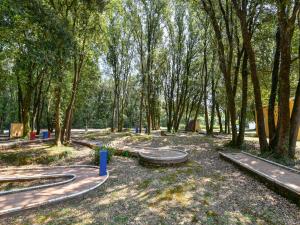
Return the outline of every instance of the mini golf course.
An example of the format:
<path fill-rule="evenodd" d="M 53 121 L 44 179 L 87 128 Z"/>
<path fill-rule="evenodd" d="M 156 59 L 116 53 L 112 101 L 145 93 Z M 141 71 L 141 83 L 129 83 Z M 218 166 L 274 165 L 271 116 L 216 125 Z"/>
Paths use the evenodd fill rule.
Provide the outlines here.
<path fill-rule="evenodd" d="M 0 192 L 0 215 L 6 214 L 40 206 L 43 205 L 64 200 L 81 195 L 98 187 L 106 181 L 109 175 L 103 176 L 99 176 L 99 167 L 86 165 L 75 165 L 71 166 L 39 167 L 34 168 L 20 167 L 13 169 L 0 169 L 0 182 L 12 182 L 32 181 L 41 179 L 64 178 L 66 179 L 63 181 L 40 185 L 36 185 L 24 188 L 19 188 Z M 128 150 L 131 155 L 139 158 L 141 164 L 153 164 L 161 166 L 182 163 L 188 160 L 188 153 L 179 150 L 167 149 L 162 149 L 135 148 Z M 1 143 L 0 148 L 3 150 L 33 143 L 37 143 L 47 141 L 52 141 L 52 139 L 48 139 L 44 140 L 24 141 L 17 141 L 6 143 Z M 77 140 L 72 142 L 92 148 L 98 145 L 92 142 L 82 141 Z"/>
<path fill-rule="evenodd" d="M 254 156 L 248 153 L 240 152 L 242 153 L 222 153 L 221 151 L 220 156 L 236 165 L 243 170 L 250 173 L 267 185 L 271 189 L 280 194 L 288 198 L 300 206 L 300 171 L 281 165 L 259 157 Z"/>
<path fill-rule="evenodd" d="M 14 212 L 47 204 L 64 200 L 81 195 L 98 187 L 107 180 L 108 176 L 99 176 L 99 167 L 80 165 L 76 166 L 68 166 L 46 167 L 29 168 L 5 169 L 0 170 L 0 181 L 19 181 L 23 179 L 37 179 L 53 177 L 60 177 L 65 176 L 71 179 L 62 182 L 54 183 L 48 185 L 44 185 L 18 190 L 5 192 L 1 192 L 0 199 L 0 215 Z"/>

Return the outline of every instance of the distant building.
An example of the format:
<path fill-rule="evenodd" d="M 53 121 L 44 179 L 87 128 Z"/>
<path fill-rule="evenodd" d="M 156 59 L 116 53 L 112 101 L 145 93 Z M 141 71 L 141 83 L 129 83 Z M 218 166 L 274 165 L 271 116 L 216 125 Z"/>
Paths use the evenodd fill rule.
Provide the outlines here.
<path fill-rule="evenodd" d="M 269 137 L 268 119 L 268 106 L 264 106 L 263 108 L 264 120 L 265 128 L 267 137 Z M 277 104 L 274 108 L 274 113 L 275 125 L 277 125 L 278 117 L 278 107 Z M 294 98 L 290 99 L 289 104 L 290 110 L 290 114 L 292 114 L 292 112 L 294 104 L 294 99 L 292 99 Z M 300 128 L 298 132 L 298 136 L 297 140 L 300 140 Z M 256 127 L 256 134 L 258 134 L 257 125 Z M 257 118 L 256 121 L 257 123 Z"/>
<path fill-rule="evenodd" d="M 196 120 L 196 124 L 195 125 L 195 120 L 190 120 L 187 127 L 186 126 L 186 131 L 199 132 L 201 131 L 200 125 L 200 121 L 198 120 Z"/>

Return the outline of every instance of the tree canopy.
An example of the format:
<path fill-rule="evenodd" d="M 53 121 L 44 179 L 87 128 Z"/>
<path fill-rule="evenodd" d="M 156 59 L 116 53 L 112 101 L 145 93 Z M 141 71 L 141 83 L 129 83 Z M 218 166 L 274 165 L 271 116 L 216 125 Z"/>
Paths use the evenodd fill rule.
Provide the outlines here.
<path fill-rule="evenodd" d="M 231 145 L 238 147 L 243 145 L 245 130 L 249 122 L 256 122 L 261 152 L 270 152 L 285 157 L 293 158 L 295 154 L 295 147 L 300 121 L 300 76 L 299 1 L 219 0 L 114 0 L 110 1 L 100 0 L 41 0 L 2 0 L 0 6 L 0 131 L 6 130 L 11 122 L 20 121 L 24 126 L 24 136 L 36 129 L 38 133 L 43 127 L 55 132 L 57 144 L 70 142 L 71 128 L 108 128 L 120 132 L 125 128 L 136 128 L 140 133 L 144 127 L 148 134 L 164 126 L 170 132 L 182 129 L 195 131 L 198 120 L 208 135 L 217 131 L 223 133 L 231 133 Z M 294 107 L 290 108 L 290 99 L 294 99 Z"/>

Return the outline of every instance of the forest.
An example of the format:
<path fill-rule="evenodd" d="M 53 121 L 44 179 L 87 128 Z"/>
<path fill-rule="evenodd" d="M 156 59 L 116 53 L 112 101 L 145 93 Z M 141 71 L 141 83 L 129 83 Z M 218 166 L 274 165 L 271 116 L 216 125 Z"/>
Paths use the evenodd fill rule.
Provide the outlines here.
<path fill-rule="evenodd" d="M 11 122 L 21 122 L 24 126 L 24 136 L 34 129 L 38 134 L 43 127 L 55 133 L 55 144 L 68 143 L 71 137 L 71 128 L 110 128 L 112 132 L 120 132 L 129 128 L 150 134 L 152 130 L 165 128 L 167 132 L 176 132 L 187 129 L 192 120 L 192 131 L 196 130 L 196 121 L 199 120 L 203 131 L 209 136 L 217 132 L 231 135 L 230 146 L 240 148 L 244 142 L 245 130 L 250 122 L 255 122 L 258 136 L 261 153 L 269 152 L 280 157 L 294 159 L 300 120 L 300 1 L 294 0 L 149 0 L 2 0 L 0 4 L 0 132 L 7 130 Z M 264 107 L 268 107 L 267 118 L 263 111 Z M 294 107 L 290 108 L 290 99 L 294 100 Z"/>

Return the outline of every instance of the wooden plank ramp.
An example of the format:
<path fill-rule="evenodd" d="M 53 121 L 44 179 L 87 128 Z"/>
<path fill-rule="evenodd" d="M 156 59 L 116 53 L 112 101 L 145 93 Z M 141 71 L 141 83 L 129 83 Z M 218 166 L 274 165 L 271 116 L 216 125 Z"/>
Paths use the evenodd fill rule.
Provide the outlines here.
<path fill-rule="evenodd" d="M 219 152 L 220 156 L 224 159 L 229 161 L 234 164 L 240 168 L 253 175 L 270 188 L 279 194 L 289 199 L 295 203 L 300 207 L 300 171 L 292 168 L 287 167 L 253 155 L 244 152 L 234 153 L 229 153 Z"/>

